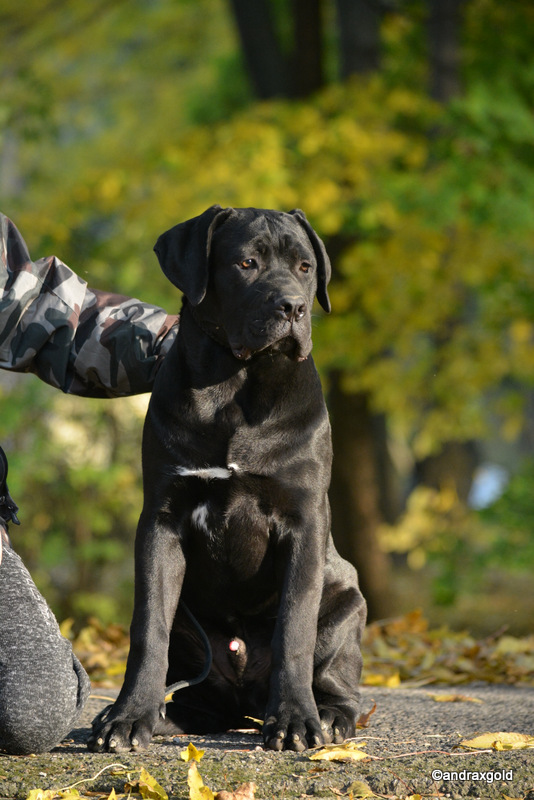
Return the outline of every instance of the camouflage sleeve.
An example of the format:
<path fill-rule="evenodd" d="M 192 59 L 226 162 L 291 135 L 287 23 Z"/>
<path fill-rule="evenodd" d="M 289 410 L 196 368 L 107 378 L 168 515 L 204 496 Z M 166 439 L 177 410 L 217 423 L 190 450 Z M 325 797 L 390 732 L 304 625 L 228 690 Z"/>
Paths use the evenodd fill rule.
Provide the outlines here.
<path fill-rule="evenodd" d="M 25 243 L 15 225 L 0 213 L 0 367 L 9 370 L 35 373 L 44 381 L 68 393 L 93 397 L 111 397 L 150 392 L 159 363 L 175 340 L 178 317 L 168 315 L 163 309 L 124 296 L 93 290 L 65 264 L 54 256 L 32 262 Z"/>

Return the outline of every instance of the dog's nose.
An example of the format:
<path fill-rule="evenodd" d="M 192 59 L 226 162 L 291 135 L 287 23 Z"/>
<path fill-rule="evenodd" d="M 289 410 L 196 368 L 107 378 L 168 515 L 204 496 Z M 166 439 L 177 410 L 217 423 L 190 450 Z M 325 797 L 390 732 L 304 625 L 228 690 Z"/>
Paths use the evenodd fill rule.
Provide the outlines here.
<path fill-rule="evenodd" d="M 277 311 L 282 317 L 291 322 L 300 320 L 304 317 L 307 307 L 304 298 L 300 296 L 289 296 L 279 299 L 277 306 Z"/>

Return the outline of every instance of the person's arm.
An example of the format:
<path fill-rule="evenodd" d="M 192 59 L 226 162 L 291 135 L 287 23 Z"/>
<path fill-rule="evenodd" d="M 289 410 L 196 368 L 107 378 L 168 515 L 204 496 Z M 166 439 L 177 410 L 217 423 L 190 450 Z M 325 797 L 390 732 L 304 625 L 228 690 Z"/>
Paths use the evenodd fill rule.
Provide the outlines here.
<path fill-rule="evenodd" d="M 16 227 L 6 216 L 0 213 L 0 368 L 21 372 L 32 372 L 48 383 L 68 393 L 94 397 L 123 396 L 151 391 L 158 366 L 176 336 L 178 317 L 169 315 L 161 308 L 124 296 L 93 290 L 65 264 L 53 256 L 33 262 L 23 239 Z"/>

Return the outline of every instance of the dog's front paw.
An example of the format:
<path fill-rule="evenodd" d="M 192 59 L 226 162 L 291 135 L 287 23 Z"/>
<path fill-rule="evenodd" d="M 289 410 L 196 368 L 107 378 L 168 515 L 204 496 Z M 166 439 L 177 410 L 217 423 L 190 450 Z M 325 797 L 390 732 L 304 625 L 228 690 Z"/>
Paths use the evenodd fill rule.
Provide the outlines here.
<path fill-rule="evenodd" d="M 286 749 L 301 752 L 309 747 L 313 747 L 324 743 L 324 737 L 319 717 L 315 708 L 308 709 L 297 707 L 289 707 L 284 704 L 284 708 L 276 714 L 268 715 L 262 729 L 265 747 L 269 749 L 278 750 Z"/>
<path fill-rule="evenodd" d="M 94 752 L 123 752 L 131 750 L 136 751 L 146 748 L 150 742 L 158 719 L 158 709 L 148 711 L 143 714 L 137 713 L 129 714 L 116 708 L 116 704 L 108 706 L 96 716 L 92 723 L 92 732 L 87 742 L 88 748 Z"/>

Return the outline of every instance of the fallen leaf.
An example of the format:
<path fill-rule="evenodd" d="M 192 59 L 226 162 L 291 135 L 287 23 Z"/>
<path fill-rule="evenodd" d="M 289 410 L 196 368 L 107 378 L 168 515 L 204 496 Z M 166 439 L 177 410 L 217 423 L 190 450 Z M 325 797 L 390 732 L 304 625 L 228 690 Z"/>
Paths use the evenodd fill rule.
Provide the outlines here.
<path fill-rule="evenodd" d="M 188 762 L 193 760 L 199 762 L 203 756 L 205 752 L 204 750 L 199 750 L 191 743 L 189 743 L 187 749 L 181 751 L 180 756 L 183 761 Z"/>
<path fill-rule="evenodd" d="M 489 732 L 480 735 L 470 740 L 462 740 L 459 745 L 471 749 L 491 749 L 500 750 L 521 749 L 534 748 L 534 736 L 519 733 L 507 732 L 490 733 Z"/>
<path fill-rule="evenodd" d="M 464 702 L 483 703 L 482 700 L 465 695 L 459 694 L 435 694 L 427 693 L 430 698 L 437 702 Z"/>
<path fill-rule="evenodd" d="M 244 717 L 245 719 L 249 719 L 254 722 L 260 726 L 260 728 L 263 727 L 264 723 L 264 720 L 258 719 L 248 715 L 245 715 Z"/>
<path fill-rule="evenodd" d="M 189 794 L 190 800 L 215 800 L 215 796 L 209 787 L 205 786 L 198 770 L 197 764 L 194 760 L 190 766 L 188 772 L 188 778 Z"/>
<path fill-rule="evenodd" d="M 141 768 L 139 778 L 131 781 L 125 784 L 125 792 L 131 791 L 140 794 L 143 800 L 168 800 L 168 796 L 164 789 L 160 786 L 154 777 L 149 774 L 145 768 Z"/>
<path fill-rule="evenodd" d="M 373 705 L 371 709 L 367 712 L 363 714 L 361 714 L 357 722 L 356 728 L 362 728 L 366 728 L 369 724 L 369 720 L 372 715 L 376 710 L 377 706 L 376 702 L 373 701 Z"/>
<path fill-rule="evenodd" d="M 366 782 L 360 781 L 354 781 L 350 786 L 347 793 L 349 797 L 355 800 L 361 798 L 375 797 L 376 796 Z"/>
<path fill-rule="evenodd" d="M 60 790 L 51 789 L 47 790 L 39 789 L 32 789 L 25 800 L 79 800 L 80 796 L 78 791 L 74 789 Z"/>
<path fill-rule="evenodd" d="M 311 753 L 309 757 L 312 760 L 343 761 L 360 760 L 365 758 L 369 758 L 368 754 L 359 749 L 366 746 L 366 742 L 346 742 L 345 744 L 339 745 L 327 745 Z"/>
<path fill-rule="evenodd" d="M 400 685 L 401 681 L 399 673 L 396 672 L 390 675 L 385 675 L 381 673 L 370 673 L 365 676 L 364 684 L 371 686 L 380 686 L 388 688 L 396 688 Z"/>
<path fill-rule="evenodd" d="M 215 800 L 254 800 L 255 798 L 256 784 L 249 782 L 239 786 L 234 792 L 224 790 L 219 792 L 215 796 Z"/>

